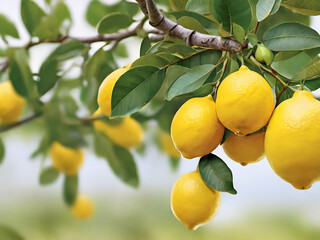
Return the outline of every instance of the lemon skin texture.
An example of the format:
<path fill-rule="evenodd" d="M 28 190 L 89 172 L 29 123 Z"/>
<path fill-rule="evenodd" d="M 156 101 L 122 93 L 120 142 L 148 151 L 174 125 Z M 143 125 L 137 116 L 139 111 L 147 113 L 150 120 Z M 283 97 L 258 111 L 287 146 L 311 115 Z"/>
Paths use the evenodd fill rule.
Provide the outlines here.
<path fill-rule="evenodd" d="M 226 140 L 222 146 L 225 153 L 234 161 L 239 163 L 244 166 L 250 163 L 254 163 L 262 160 L 265 156 L 265 151 L 264 147 L 265 139 L 265 132 L 260 133 L 248 136 L 243 136 L 243 137 L 233 134 Z"/>
<path fill-rule="evenodd" d="M 111 113 L 111 102 L 113 89 L 116 82 L 124 73 L 130 69 L 131 64 L 121 68 L 120 68 L 114 71 L 107 76 L 102 83 L 99 88 L 97 100 L 99 107 L 103 113 L 108 117 Z"/>
<path fill-rule="evenodd" d="M 77 174 L 79 169 L 82 165 L 84 160 L 84 155 L 82 150 L 80 149 L 75 149 L 63 146 L 63 145 L 58 142 L 55 142 L 51 145 L 50 150 L 50 154 L 54 167 L 61 172 L 71 176 Z"/>
<path fill-rule="evenodd" d="M 272 168 L 278 176 L 291 184 L 298 189 L 309 189 L 313 183 L 320 180 L 320 102 L 315 99 L 309 91 L 296 91 L 292 98 L 282 102 L 276 109 L 271 119 L 266 132 L 265 145 L 265 150 L 266 156 Z"/>
<path fill-rule="evenodd" d="M 221 203 L 221 197 L 219 192 L 211 188 L 205 184 L 201 177 L 199 171 L 188 173 L 179 178 L 174 185 L 171 194 L 171 208 L 174 215 L 177 219 L 185 225 L 187 229 L 194 230 L 200 226 L 212 220 L 216 215 L 220 207 Z"/>
<path fill-rule="evenodd" d="M 272 114 L 274 107 L 274 100 L 271 88 L 263 77 L 257 73 L 248 69 L 244 64 L 239 70 L 231 74 L 223 80 L 217 91 L 217 101 L 216 99 L 217 112 L 219 119 L 224 126 L 238 135 L 243 136 L 256 131 L 265 126 L 268 122 Z"/>
<path fill-rule="evenodd" d="M 162 132 L 159 134 L 159 138 L 160 144 L 161 146 L 163 151 L 171 157 L 178 158 L 181 156 L 179 150 L 178 152 L 174 145 L 172 140 L 170 134 Z"/>
<path fill-rule="evenodd" d="M 25 104 L 25 100 L 19 95 L 16 92 L 10 81 L 3 81 L 5 82 L 0 82 L 0 124 L 3 124 L 12 122 L 16 121 L 19 117 L 20 116 Z"/>
<path fill-rule="evenodd" d="M 143 130 L 140 124 L 134 119 L 129 116 L 125 117 L 124 117 L 120 123 L 115 125 L 110 125 L 107 123 L 101 120 L 97 120 L 93 123 L 95 130 L 102 132 L 108 136 L 112 141 L 118 145 L 128 149 L 133 148 L 138 146 L 143 142 L 144 136 Z M 99 108 L 93 115 L 97 115 L 101 114 L 101 110 Z"/>
<path fill-rule="evenodd" d="M 218 119 L 216 111 L 216 106 L 210 94 L 210 96 L 193 98 L 183 104 L 176 113 L 171 124 L 171 136 L 177 150 L 182 154 L 184 158 L 190 159 L 206 155 L 212 152 L 220 143 L 223 137 L 225 129 Z"/>
<path fill-rule="evenodd" d="M 85 195 L 78 195 L 74 204 L 72 207 L 71 212 L 72 210 L 73 215 L 80 219 L 85 220 L 91 218 L 95 211 L 94 206 L 94 204 L 92 200 L 89 196 Z"/>

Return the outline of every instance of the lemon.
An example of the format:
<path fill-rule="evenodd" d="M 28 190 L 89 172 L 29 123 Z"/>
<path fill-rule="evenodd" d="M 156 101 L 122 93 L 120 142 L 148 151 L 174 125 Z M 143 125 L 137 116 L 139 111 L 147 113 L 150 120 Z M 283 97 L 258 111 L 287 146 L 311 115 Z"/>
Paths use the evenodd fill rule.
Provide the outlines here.
<path fill-rule="evenodd" d="M 112 93 L 114 86 L 116 82 L 124 73 L 130 69 L 131 64 L 128 65 L 122 68 L 120 68 L 114 71 L 107 76 L 102 83 L 99 88 L 97 100 L 99 107 L 103 113 L 108 117 L 111 113 L 111 103 Z"/>
<path fill-rule="evenodd" d="M 54 142 L 51 146 L 50 151 L 51 158 L 54 166 L 56 169 L 68 175 L 76 175 L 80 167 L 82 166 L 83 162 L 84 155 L 82 150 L 81 149 L 77 149 L 69 148 L 64 146 L 58 142 Z"/>
<path fill-rule="evenodd" d="M 265 145 L 266 156 L 271 166 L 277 175 L 298 189 L 306 189 L 310 188 L 312 184 L 320 179 L 320 102 L 316 100 L 310 92 L 306 91 L 296 91 L 292 98 L 282 102 L 276 109 L 270 121 L 266 132 Z"/>
<path fill-rule="evenodd" d="M 82 219 L 89 219 L 94 213 L 94 204 L 92 200 L 89 196 L 85 195 L 78 195 L 74 204 L 71 210 L 75 217 Z"/>
<path fill-rule="evenodd" d="M 273 52 L 262 44 L 258 44 L 255 54 L 256 59 L 260 62 L 263 63 L 264 63 L 268 66 L 272 63 L 273 57 Z"/>
<path fill-rule="evenodd" d="M 170 134 L 166 133 L 165 133 L 161 131 L 159 134 L 159 139 L 162 150 L 171 157 L 178 158 L 180 157 L 180 153 L 175 147 L 171 138 Z"/>
<path fill-rule="evenodd" d="M 0 124 L 8 123 L 16 121 L 19 117 L 24 107 L 25 101 L 21 96 L 17 94 L 15 90 L 10 81 L 3 81 L 5 82 L 0 82 Z"/>
<path fill-rule="evenodd" d="M 226 154 L 233 160 L 239 163 L 244 166 L 248 164 L 248 163 L 252 163 L 257 162 L 263 159 L 265 155 L 264 151 L 265 131 L 260 133 L 249 136 L 238 136 L 233 134 L 226 140 L 222 146 Z"/>
<path fill-rule="evenodd" d="M 172 139 L 176 148 L 185 158 L 190 159 L 206 155 L 212 152 L 220 143 L 223 137 L 225 128 L 220 122 L 217 116 L 216 107 L 211 95 L 210 96 L 193 98 L 184 103 L 176 113 L 171 124 L 171 133 Z"/>
<path fill-rule="evenodd" d="M 221 197 L 219 192 L 211 188 L 205 184 L 201 177 L 199 171 L 188 173 L 179 178 L 173 187 L 171 194 L 171 208 L 175 216 L 180 222 L 184 223 L 187 229 L 194 230 L 198 227 L 212 220 L 216 215 L 220 207 L 221 203 Z"/>
<path fill-rule="evenodd" d="M 239 70 L 231 74 L 223 80 L 217 92 L 217 97 L 216 104 L 218 117 L 222 124 L 236 134 L 242 136 L 259 130 L 267 124 L 272 114 L 274 107 L 274 100 L 271 88 L 263 77 L 257 73 L 248 69 L 244 64 Z"/>
<path fill-rule="evenodd" d="M 93 123 L 95 130 L 105 133 L 111 140 L 120 146 L 121 146 L 128 149 L 131 148 L 139 146 L 142 142 L 144 137 L 143 130 L 140 124 L 136 120 L 129 116 L 125 117 L 124 117 L 120 123 L 115 125 L 110 125 L 107 123 L 101 120 L 97 120 Z M 94 114 L 94 115 L 98 115 L 102 113 L 101 112 L 100 107 Z"/>

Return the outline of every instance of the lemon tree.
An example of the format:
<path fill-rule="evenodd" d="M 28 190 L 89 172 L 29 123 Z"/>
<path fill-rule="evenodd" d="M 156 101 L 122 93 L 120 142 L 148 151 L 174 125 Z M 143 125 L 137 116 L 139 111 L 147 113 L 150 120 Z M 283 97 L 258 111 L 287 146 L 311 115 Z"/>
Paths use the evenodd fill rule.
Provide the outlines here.
<path fill-rule="evenodd" d="M 311 93 L 320 88 L 320 34 L 310 26 L 310 16 L 320 15 L 320 2 L 316 0 L 143 0 L 130 1 L 120 0 L 107 5 L 99 0 L 89 1 L 84 18 L 98 33 L 92 36 L 72 36 L 71 31 L 74 24 L 70 6 L 63 1 L 46 1 L 41 7 L 36 0 L 21 0 L 21 18 L 29 37 L 27 44 L 18 46 L 12 42 L 12 38 L 19 39 L 22 35 L 5 12 L 0 14 L 0 37 L 6 44 L 0 51 L 0 163 L 5 162 L 6 133 L 29 123 L 41 137 L 38 147 L 30 157 L 44 159 L 39 175 L 39 183 L 43 185 L 54 184 L 59 177 L 63 177 L 63 199 L 75 216 L 85 219 L 93 215 L 94 209 L 91 199 L 78 194 L 79 182 L 79 172 L 85 158 L 84 151 L 93 151 L 98 158 L 103 158 L 118 178 L 133 188 L 139 187 L 139 175 L 134 156 L 138 154 L 144 155 L 148 146 L 156 142 L 160 151 L 168 155 L 173 169 L 177 169 L 180 159 L 186 158 L 199 164 L 197 170 L 180 178 L 173 188 L 171 202 L 174 215 L 190 229 L 194 229 L 212 219 L 220 207 L 220 192 L 235 194 L 232 171 L 228 166 L 228 159 L 223 160 L 212 152 L 220 145 L 231 159 L 244 165 L 261 160 L 265 155 L 276 174 L 298 189 L 308 189 L 314 183 L 320 180 L 319 123 L 320 103 Z M 54 48 L 37 69 L 32 66 L 30 51 L 44 44 L 52 44 Z M 153 135 L 157 141 L 146 141 L 144 136 Z M 122 41 L 129 38 L 140 43 L 137 47 L 129 41 Z M 132 62 L 127 60 L 133 52 L 137 58 Z M 100 48 L 94 48 L 93 43 L 101 43 Z M 126 61 L 126 65 L 118 64 Z"/>

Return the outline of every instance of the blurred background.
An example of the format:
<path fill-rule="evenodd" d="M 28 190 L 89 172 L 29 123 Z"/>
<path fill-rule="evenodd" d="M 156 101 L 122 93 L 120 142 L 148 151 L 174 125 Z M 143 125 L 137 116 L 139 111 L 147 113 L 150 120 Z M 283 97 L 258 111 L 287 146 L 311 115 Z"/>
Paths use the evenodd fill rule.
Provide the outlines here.
<path fill-rule="evenodd" d="M 219 213 L 213 221 L 193 232 L 187 230 L 172 215 L 170 207 L 170 191 L 175 181 L 182 175 L 195 169 L 198 163 L 197 159 L 191 160 L 182 159 L 178 171 L 172 171 L 167 156 L 159 152 L 154 144 L 149 144 L 144 158 L 135 152 L 140 180 L 140 186 L 136 190 L 127 186 L 115 177 L 105 160 L 97 158 L 89 149 L 85 153 L 85 163 L 80 172 L 80 192 L 90 195 L 96 204 L 96 214 L 89 220 L 84 221 L 74 218 L 62 200 L 62 177 L 53 185 L 42 187 L 38 182 L 41 161 L 30 160 L 30 156 L 39 143 L 41 133 L 36 131 L 36 122 L 8 132 L 3 136 L 6 144 L 6 155 L 3 163 L 0 167 L 0 223 L 14 228 L 27 239 L 34 240 L 110 239 L 114 240 L 125 239 L 167 240 L 172 239 L 260 239 L 291 239 L 320 239 L 320 183 L 315 184 L 310 190 L 302 191 L 297 190 L 276 176 L 265 159 L 258 163 L 244 167 L 227 158 L 220 146 L 214 153 L 224 159 L 233 172 L 235 188 L 239 191 L 237 195 L 222 193 L 222 203 Z M 91 36 L 97 34 L 96 29 L 87 24 L 84 17 L 89 0 L 76 1 L 66 0 L 67 4 L 71 10 L 73 24 L 70 35 L 77 36 Z M 29 37 L 23 25 L 20 15 L 20 0 L 0 0 L 0 11 L 16 24 L 21 40 L 11 40 L 12 45 L 20 46 L 26 43 Z M 31 69 L 37 71 L 46 57 L 56 46 L 52 44 L 44 44 L 31 49 Z M 130 56 L 124 59 L 117 59 L 120 66 L 131 62 L 138 57 L 139 41 L 131 37 L 123 42 L 129 44 Z M 320 17 L 311 17 L 311 26 L 320 33 Z M 146 141 L 154 141 L 151 136 L 146 136 Z M 104 4 L 115 2 L 110 0 L 104 0 Z M 43 1 L 37 0 L 40 6 L 44 5 Z M 96 50 L 102 45 L 97 43 Z"/>

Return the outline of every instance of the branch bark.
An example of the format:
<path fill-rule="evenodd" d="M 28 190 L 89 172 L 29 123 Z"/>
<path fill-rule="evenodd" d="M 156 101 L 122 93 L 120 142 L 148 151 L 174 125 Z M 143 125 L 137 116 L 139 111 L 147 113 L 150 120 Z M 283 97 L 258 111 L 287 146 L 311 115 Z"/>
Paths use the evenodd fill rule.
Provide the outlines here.
<path fill-rule="evenodd" d="M 241 43 L 237 41 L 233 40 L 228 40 L 224 41 L 220 36 L 216 36 L 204 34 L 198 32 L 184 27 L 178 24 L 163 16 L 163 15 L 159 10 L 153 0 L 136 0 L 140 6 L 141 10 L 145 13 L 144 5 L 146 6 L 147 12 L 149 16 L 149 21 L 150 25 L 170 35 L 170 36 L 184 40 L 189 46 L 197 46 L 205 48 L 215 49 L 223 51 L 236 52 L 241 52 L 242 48 L 246 46 L 246 43 Z"/>
<path fill-rule="evenodd" d="M 41 116 L 43 114 L 36 114 L 20 121 L 15 122 L 11 124 L 5 126 L 1 128 L 0 126 L 0 133 L 2 133 L 17 127 L 25 124 L 30 122 L 35 119 Z"/>

